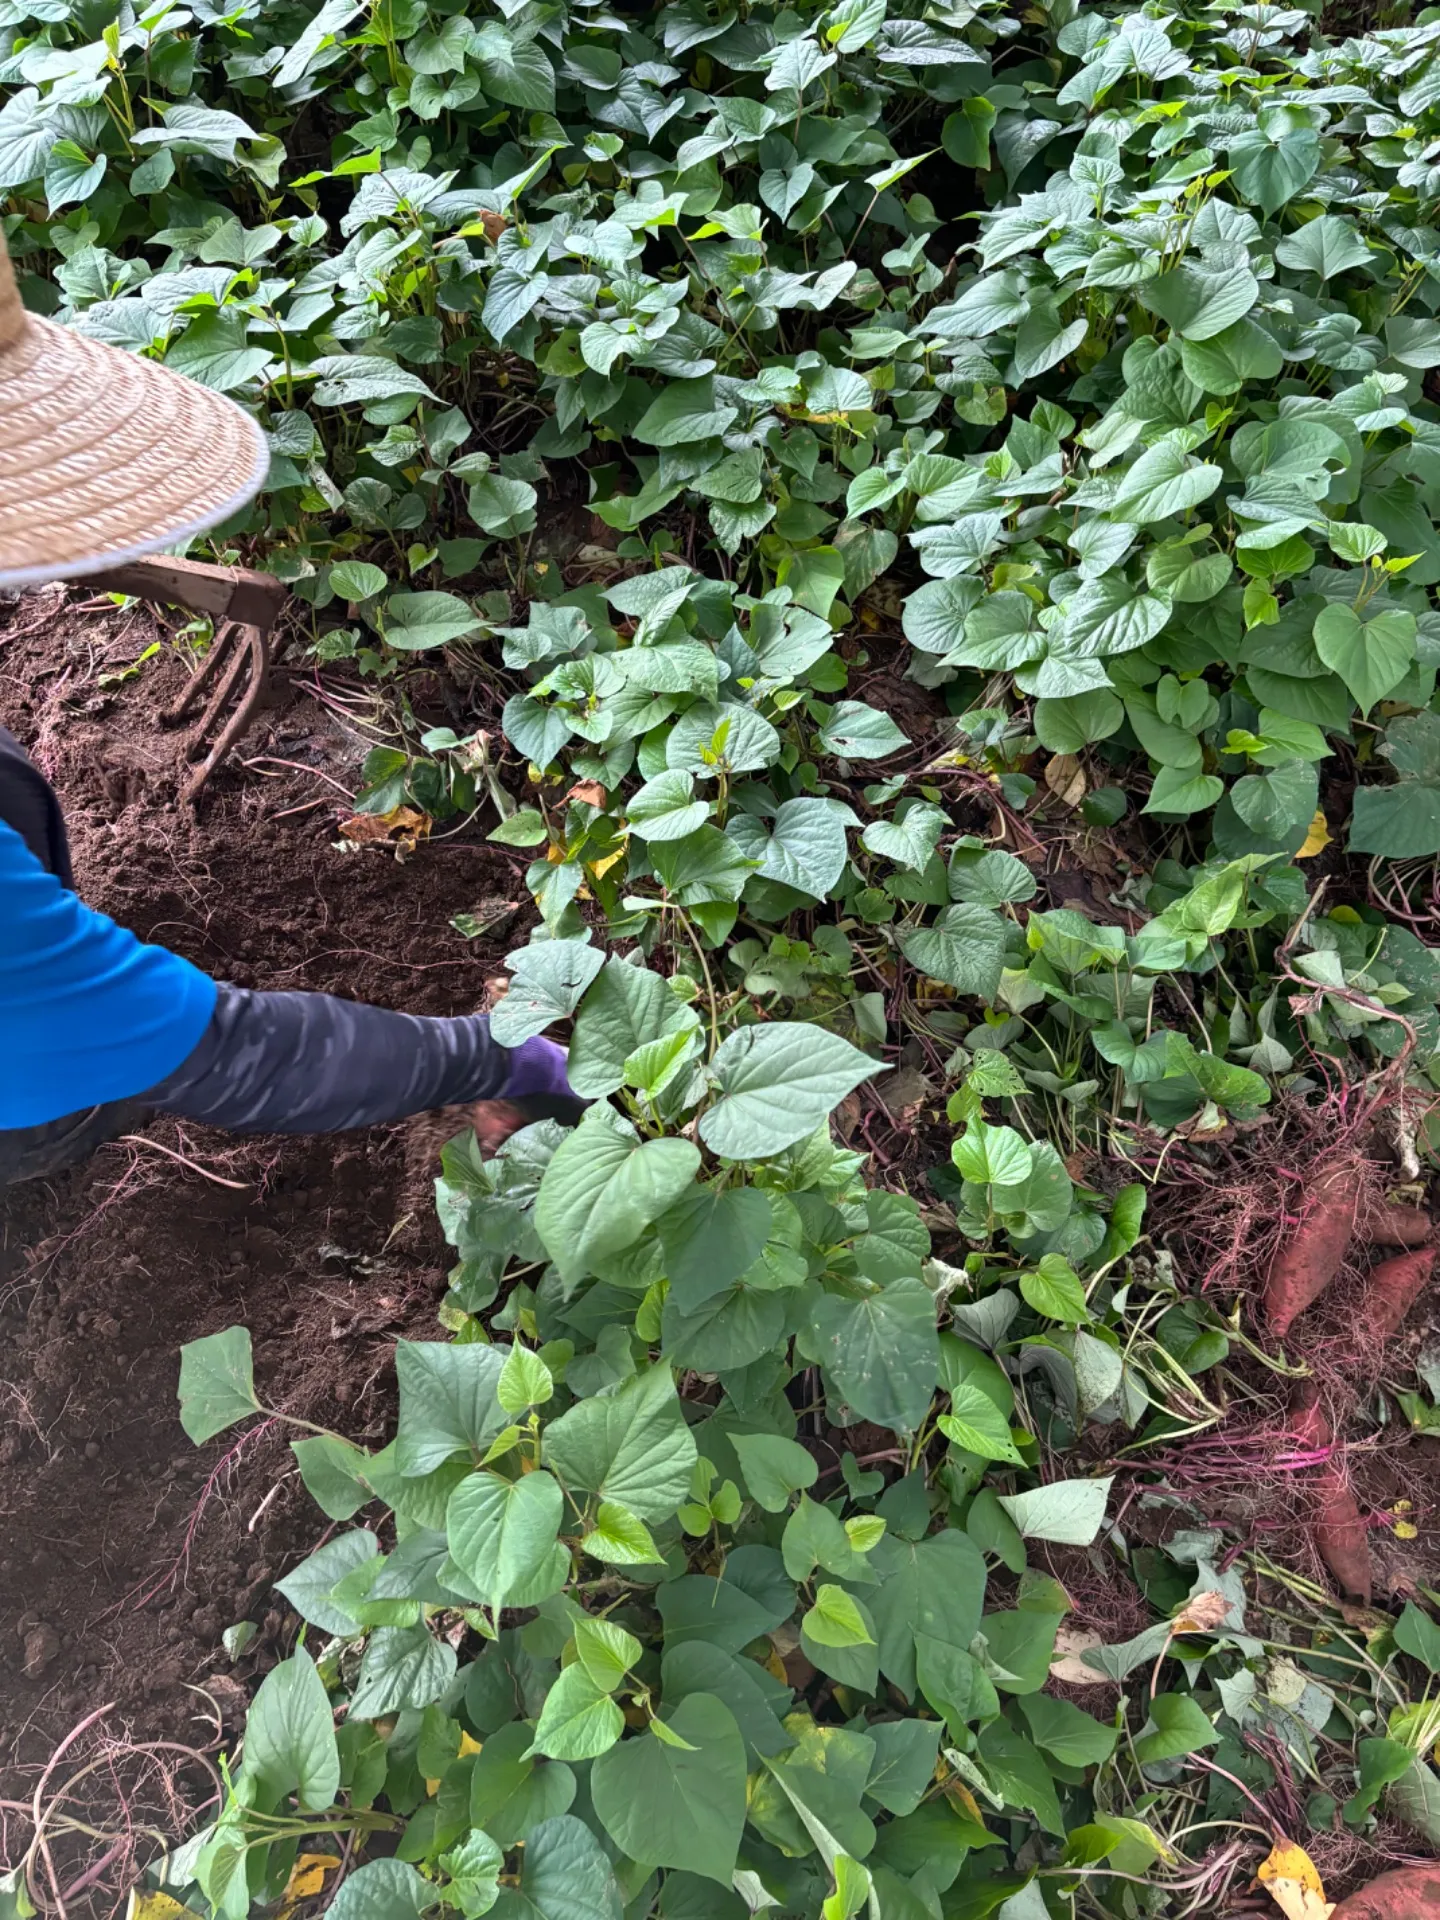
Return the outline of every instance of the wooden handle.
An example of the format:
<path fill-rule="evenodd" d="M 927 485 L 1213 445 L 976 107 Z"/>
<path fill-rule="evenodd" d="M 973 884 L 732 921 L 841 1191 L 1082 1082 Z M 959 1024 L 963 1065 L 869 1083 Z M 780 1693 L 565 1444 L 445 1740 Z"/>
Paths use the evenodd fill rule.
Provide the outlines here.
<path fill-rule="evenodd" d="M 87 577 L 86 583 L 105 591 L 120 592 L 154 601 L 178 605 L 221 621 L 229 620 L 266 631 L 276 622 L 289 597 L 287 586 L 270 574 L 167 557 L 140 559 Z"/>

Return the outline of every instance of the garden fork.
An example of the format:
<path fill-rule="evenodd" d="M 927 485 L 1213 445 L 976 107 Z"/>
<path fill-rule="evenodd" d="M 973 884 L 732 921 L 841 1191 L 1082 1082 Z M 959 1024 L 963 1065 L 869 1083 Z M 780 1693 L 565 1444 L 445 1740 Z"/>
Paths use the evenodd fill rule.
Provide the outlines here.
<path fill-rule="evenodd" d="M 165 557 L 137 560 L 90 577 L 86 584 L 158 602 L 177 604 L 214 620 L 214 636 L 207 658 L 179 701 L 159 715 L 163 725 L 178 725 L 189 717 L 205 694 L 208 698 L 186 748 L 186 758 L 200 761 L 181 797 L 193 803 L 221 762 L 253 722 L 265 692 L 271 664 L 269 636 L 289 598 L 286 586 L 270 574 Z M 207 753 L 205 744 L 218 725 L 219 729 Z M 233 709 L 222 723 L 221 717 L 233 701 Z"/>

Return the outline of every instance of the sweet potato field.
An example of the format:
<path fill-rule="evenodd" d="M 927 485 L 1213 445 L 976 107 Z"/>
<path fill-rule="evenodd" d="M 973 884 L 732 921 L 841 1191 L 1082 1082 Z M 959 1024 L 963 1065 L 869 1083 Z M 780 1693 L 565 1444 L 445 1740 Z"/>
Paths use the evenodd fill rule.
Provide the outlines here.
<path fill-rule="evenodd" d="M 178 1418 L 208 1458 L 278 1420 L 313 1506 L 312 1551 L 274 1574 L 287 1625 L 196 1825 L 128 1847 L 133 1919 L 538 1920 L 1159 1920 L 1272 1911 L 1299 1920 L 1440 1848 L 1440 1344 L 1429 1209 L 1440 1131 L 1440 11 L 1210 3 L 519 0 L 234 1 L 8 0 L 0 9 L 0 207 L 28 303 L 234 396 L 266 426 L 274 459 L 261 501 L 196 554 L 273 571 L 291 587 L 283 663 L 352 740 L 353 808 L 310 829 L 326 859 L 424 869 L 456 843 L 508 860 L 519 910 L 487 897 L 427 927 L 435 964 L 497 940 L 496 1038 L 562 1040 L 585 1119 L 527 1127 L 488 1159 L 462 1129 L 431 1170 L 452 1267 L 428 1337 L 399 1340 L 383 1440 L 297 1415 L 237 1324 L 184 1346 Z M 104 1876 L 17 1827 L 0 1915 L 82 1914 Z M 166 640 L 195 664 L 210 638 L 201 622 Z M 132 714 L 149 699 L 141 661 L 121 689 Z"/>

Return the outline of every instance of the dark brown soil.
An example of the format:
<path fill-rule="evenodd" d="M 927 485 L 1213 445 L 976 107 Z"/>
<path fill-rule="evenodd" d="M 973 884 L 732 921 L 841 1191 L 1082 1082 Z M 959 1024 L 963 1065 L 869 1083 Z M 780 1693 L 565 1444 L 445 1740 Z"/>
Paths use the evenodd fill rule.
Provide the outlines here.
<path fill-rule="evenodd" d="M 133 1750 L 162 1737 L 210 1749 L 240 1721 L 246 1692 L 287 1638 L 287 1617 L 271 1585 L 322 1538 L 327 1523 L 301 1487 L 283 1431 L 272 1425 L 236 1449 L 234 1432 L 195 1450 L 177 1423 L 178 1347 L 237 1321 L 252 1329 L 258 1392 L 266 1403 L 377 1444 L 390 1426 L 394 1337 L 431 1335 L 446 1262 L 429 1191 L 437 1129 L 425 1124 L 322 1139 L 236 1139 L 160 1121 L 60 1177 L 0 1193 L 0 1870 L 30 1846 L 28 1822 L 2 1801 L 28 1800 L 56 1743 L 99 1707 L 110 1709 L 61 1759 L 47 1798 L 82 1760 L 106 1760 L 69 1805 L 118 1833 L 128 1816 L 177 1833 L 210 1784 L 178 1755 Z M 318 988 L 430 1014 L 476 1007 L 498 952 L 451 930 L 452 914 L 525 894 L 509 857 L 483 844 L 483 827 L 419 850 L 405 865 L 384 849 L 342 853 L 333 846 L 365 746 L 282 674 L 274 706 L 240 751 L 255 765 L 223 769 L 195 812 L 178 805 L 184 741 L 153 718 L 182 686 L 187 667 L 169 642 L 131 681 L 101 685 L 156 637 L 146 612 L 93 611 L 54 592 L 0 608 L 0 719 L 32 750 L 66 804 L 79 889 L 91 903 L 219 976 L 246 985 Z M 125 1852 L 67 1905 L 69 1913 L 110 1913 L 124 1886 Z M 81 1877 L 103 1849 L 56 1840 L 61 1883 Z M 221 1648 L 223 1630 L 248 1619 L 261 1631 L 237 1664 Z"/>

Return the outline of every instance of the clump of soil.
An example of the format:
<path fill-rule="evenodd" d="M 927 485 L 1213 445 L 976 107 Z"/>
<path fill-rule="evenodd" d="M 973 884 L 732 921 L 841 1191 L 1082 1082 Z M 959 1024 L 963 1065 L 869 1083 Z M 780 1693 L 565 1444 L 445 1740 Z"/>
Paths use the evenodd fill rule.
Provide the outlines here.
<path fill-rule="evenodd" d="M 195 1450 L 178 1425 L 175 1397 L 180 1344 L 237 1322 L 251 1327 L 261 1400 L 376 1444 L 391 1427 L 394 1337 L 432 1337 L 446 1259 L 429 1192 L 437 1135 L 423 1124 L 328 1138 L 235 1138 L 162 1120 L 59 1177 L 0 1192 L 0 1800 L 28 1800 L 54 1747 L 96 1708 L 114 1706 L 64 1754 L 46 1792 L 58 1791 L 78 1763 L 102 1762 L 64 1808 L 114 1832 L 128 1821 L 177 1835 L 213 1788 L 206 1770 L 150 1743 L 167 1739 L 214 1751 L 221 1728 L 234 1732 L 255 1677 L 283 1650 L 288 1618 L 272 1584 L 323 1538 L 326 1523 L 303 1489 L 278 1423 L 237 1445 L 234 1432 Z M 428 1014 L 474 1009 L 507 946 L 465 941 L 448 926 L 454 913 L 525 898 L 509 856 L 484 844 L 482 827 L 420 850 L 403 866 L 384 848 L 344 854 L 333 846 L 365 745 L 281 675 L 271 709 L 239 751 L 254 765 L 223 768 L 193 813 L 175 799 L 185 773 L 182 735 L 161 732 L 154 715 L 179 692 L 187 666 L 169 644 L 132 679 L 111 681 L 158 635 L 148 613 L 90 610 L 53 591 L 0 609 L 0 718 L 30 749 L 62 795 L 81 894 L 118 921 L 239 985 L 327 990 Z M 110 1913 L 135 1855 L 122 1849 L 67 1908 Z M 56 1828 L 53 1850 L 62 1889 L 92 1867 L 98 1850 L 76 1853 Z M 0 1869 L 22 1857 L 31 1837 L 25 1820 L 0 1812 Z M 222 1651 L 224 1629 L 247 1619 L 260 1629 L 238 1664 Z M 137 1835 L 138 1858 L 159 1849 Z"/>

